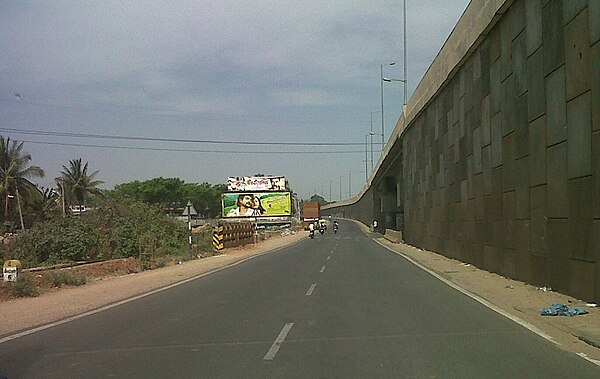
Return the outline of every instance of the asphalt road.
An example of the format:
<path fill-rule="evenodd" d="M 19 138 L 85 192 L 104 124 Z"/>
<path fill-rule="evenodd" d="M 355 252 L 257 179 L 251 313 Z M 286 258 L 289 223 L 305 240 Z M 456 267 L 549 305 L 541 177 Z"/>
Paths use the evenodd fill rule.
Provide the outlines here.
<path fill-rule="evenodd" d="M 554 345 L 448 286 L 377 244 L 353 223 L 342 222 L 337 236 L 330 231 L 274 253 L 264 255 L 184 284 L 98 313 L 0 344 L 0 373 L 11 378 L 230 378 L 270 378 L 496 378 L 600 377 L 600 368 L 581 358 L 558 349 Z"/>

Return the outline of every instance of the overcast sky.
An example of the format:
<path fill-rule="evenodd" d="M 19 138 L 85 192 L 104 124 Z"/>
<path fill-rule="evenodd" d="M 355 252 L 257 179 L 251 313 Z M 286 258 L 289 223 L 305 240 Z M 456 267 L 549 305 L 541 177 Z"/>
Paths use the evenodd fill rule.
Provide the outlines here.
<path fill-rule="evenodd" d="M 189 182 L 226 183 L 227 176 L 282 175 L 288 178 L 293 190 L 305 199 L 316 193 L 333 200 L 357 194 L 365 184 L 365 135 L 370 132 L 372 116 L 374 132 L 381 134 L 380 65 L 393 61 L 397 64 L 384 67 L 384 77 L 403 78 L 402 0 L 338 1 L 333 0 L 219 1 L 0 1 L 0 9 L 0 135 L 25 142 L 25 150 L 32 155 L 32 163 L 46 170 L 46 178 L 34 181 L 45 187 L 54 187 L 54 179 L 71 159 L 82 158 L 108 189 L 125 182 L 162 177 L 177 177 Z M 468 4 L 468 0 L 407 0 L 407 73 L 409 97 Z M 403 98 L 402 82 L 385 83 L 384 104 L 386 142 L 400 115 Z M 370 143 L 367 154 L 368 172 L 371 168 Z M 375 145 L 374 163 L 382 146 Z M 240 142 L 273 144 L 244 144 Z"/>

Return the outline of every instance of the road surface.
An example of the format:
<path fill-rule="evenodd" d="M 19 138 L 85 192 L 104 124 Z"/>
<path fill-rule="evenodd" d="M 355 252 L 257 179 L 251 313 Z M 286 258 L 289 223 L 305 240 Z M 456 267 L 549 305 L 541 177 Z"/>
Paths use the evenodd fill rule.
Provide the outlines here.
<path fill-rule="evenodd" d="M 549 342 L 448 286 L 375 242 L 353 223 L 341 221 L 338 235 L 330 231 L 271 254 L 262 255 L 232 267 L 139 299 L 35 333 L 0 343 L 0 373 L 10 378 L 222 378 L 226 377 L 365 378 L 373 377 L 422 378 L 495 378 L 600 377 L 600 368 L 579 357 L 561 350 Z"/>

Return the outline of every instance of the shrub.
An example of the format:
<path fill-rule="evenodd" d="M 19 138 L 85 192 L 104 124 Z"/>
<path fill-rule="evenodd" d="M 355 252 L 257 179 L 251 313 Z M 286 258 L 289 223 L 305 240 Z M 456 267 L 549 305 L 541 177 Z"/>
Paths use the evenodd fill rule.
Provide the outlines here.
<path fill-rule="evenodd" d="M 12 283 L 12 295 L 16 297 L 35 297 L 39 295 L 39 293 L 34 276 L 29 273 L 23 273 L 18 276 L 17 281 Z"/>
<path fill-rule="evenodd" d="M 61 270 L 57 271 L 53 271 L 49 272 L 44 276 L 44 280 L 48 282 L 55 287 L 60 287 L 63 285 L 79 286 L 83 285 L 87 283 L 87 278 L 84 274 L 72 271 L 73 270 Z"/>
<path fill-rule="evenodd" d="M 157 208 L 143 203 L 132 201 L 127 202 L 113 200 L 105 202 L 102 207 L 86 215 L 85 220 L 95 226 L 99 231 L 103 254 L 108 258 L 116 258 L 137 257 L 143 249 L 146 254 L 149 250 L 156 251 L 163 247 L 165 251 L 179 250 L 183 247 L 185 240 L 185 225 L 170 217 L 161 213 Z"/>
<path fill-rule="evenodd" d="M 15 258 L 21 260 L 24 267 L 30 267 L 45 263 L 54 263 L 89 260 L 98 258 L 98 234 L 89 226 L 82 222 L 79 218 L 70 217 L 51 220 L 37 224 L 18 238 L 16 242 L 14 252 Z"/>
<path fill-rule="evenodd" d="M 214 250 L 213 243 L 212 231 L 213 230 L 209 229 L 204 231 L 199 234 L 193 236 L 193 240 L 194 244 L 198 249 L 206 251 L 206 252 Z"/>
<path fill-rule="evenodd" d="M 25 267 L 65 262 L 99 260 L 134 257 L 138 257 L 142 252 L 147 253 L 151 251 L 155 256 L 183 254 L 186 240 L 186 231 L 185 224 L 163 214 L 156 208 L 139 202 L 111 200 L 106 202 L 96 209 L 88 211 L 80 216 L 55 219 L 37 224 L 17 239 L 13 255 L 15 259 L 20 259 Z"/>

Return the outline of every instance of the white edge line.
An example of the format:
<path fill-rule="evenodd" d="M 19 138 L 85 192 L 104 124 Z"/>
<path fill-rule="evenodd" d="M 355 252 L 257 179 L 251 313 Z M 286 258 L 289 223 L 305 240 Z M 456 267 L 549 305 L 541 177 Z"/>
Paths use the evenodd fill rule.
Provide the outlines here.
<path fill-rule="evenodd" d="M 287 335 L 291 329 L 294 323 L 286 323 L 266 354 L 263 358 L 263 360 L 273 360 L 275 356 L 279 350 Z"/>
<path fill-rule="evenodd" d="M 561 344 L 555 340 L 550 336 L 537 327 L 514 315 L 507 312 L 484 299 L 475 294 L 468 291 L 462 288 L 422 265 L 406 255 L 400 252 L 391 249 L 376 240 L 373 240 L 381 246 L 392 252 L 401 256 L 416 266 L 458 291 L 478 302 L 494 311 L 542 337 L 547 340 L 557 345 Z"/>
<path fill-rule="evenodd" d="M 580 352 L 579 352 L 575 354 L 586 360 L 598 366 L 600 366 L 600 360 L 596 360 L 591 358 L 587 356 L 587 354 Z"/>
<path fill-rule="evenodd" d="M 113 303 L 79 314 L 57 321 L 46 324 L 1 338 L 0 339 L 0 344 L 4 343 L 26 336 L 54 327 L 92 315 L 136 300 L 164 291 L 189 282 L 214 273 L 224 270 L 265 254 L 269 252 L 273 252 L 294 245 L 292 244 L 274 249 L 259 253 L 230 264 L 192 277 L 166 286 Z"/>
<path fill-rule="evenodd" d="M 308 291 L 307 291 L 305 295 L 307 296 L 311 296 L 313 292 L 316 287 L 316 283 L 313 283 L 310 287 Z"/>

